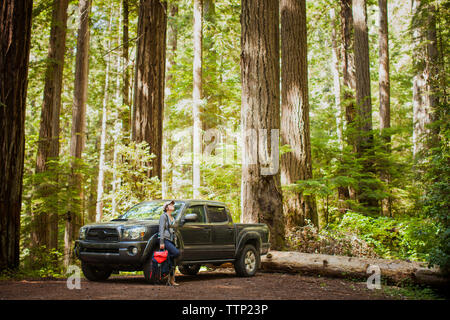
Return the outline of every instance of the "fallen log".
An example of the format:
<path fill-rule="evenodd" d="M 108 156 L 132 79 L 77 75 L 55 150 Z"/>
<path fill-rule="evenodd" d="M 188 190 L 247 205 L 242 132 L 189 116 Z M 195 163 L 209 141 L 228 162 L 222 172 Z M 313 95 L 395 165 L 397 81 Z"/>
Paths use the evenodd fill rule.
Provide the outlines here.
<path fill-rule="evenodd" d="M 337 256 L 321 254 L 313 254 L 289 251 L 271 251 L 261 258 L 261 271 L 266 272 L 281 272 L 324 275 L 325 276 L 363 279 L 367 280 L 374 272 L 379 272 L 381 281 L 389 283 L 399 284 L 408 281 L 418 284 L 425 284 L 440 287 L 449 285 L 449 280 L 443 276 L 438 268 L 427 268 L 425 263 L 414 262 L 410 262 L 399 260 L 392 260 Z"/>

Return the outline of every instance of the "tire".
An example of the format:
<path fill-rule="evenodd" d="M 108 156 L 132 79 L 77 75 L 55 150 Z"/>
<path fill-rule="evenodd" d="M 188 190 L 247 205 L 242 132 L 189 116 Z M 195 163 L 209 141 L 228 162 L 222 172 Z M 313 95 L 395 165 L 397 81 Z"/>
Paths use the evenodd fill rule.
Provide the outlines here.
<path fill-rule="evenodd" d="M 94 265 L 82 262 L 82 270 L 84 275 L 88 280 L 93 281 L 104 281 L 108 279 L 112 272 L 112 270 L 108 269 L 101 268 Z"/>
<path fill-rule="evenodd" d="M 253 245 L 247 244 L 243 249 L 240 255 L 237 259 L 234 264 L 235 270 L 237 275 L 241 277 L 249 277 L 254 276 L 260 264 L 260 256 L 256 249 Z"/>
<path fill-rule="evenodd" d="M 201 266 L 197 264 L 193 264 L 195 265 L 184 265 L 178 266 L 179 271 L 183 274 L 185 275 L 189 275 L 194 276 L 199 272 Z"/>

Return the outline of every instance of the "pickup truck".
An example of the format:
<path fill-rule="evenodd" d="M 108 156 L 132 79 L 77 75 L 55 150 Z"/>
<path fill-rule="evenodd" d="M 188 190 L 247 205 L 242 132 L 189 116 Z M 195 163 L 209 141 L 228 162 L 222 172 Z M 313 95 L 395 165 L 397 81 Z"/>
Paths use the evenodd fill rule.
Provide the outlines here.
<path fill-rule="evenodd" d="M 233 263 L 237 276 L 249 277 L 255 274 L 260 265 L 260 256 L 268 253 L 270 245 L 269 240 L 269 230 L 266 224 L 251 224 L 233 223 L 230 213 L 226 205 L 221 202 L 201 200 L 175 200 L 175 209 L 172 214 L 175 219 L 173 226 L 177 238 L 176 245 L 182 253 L 178 259 L 178 268 L 181 273 L 189 275 L 196 275 L 202 265 L 219 265 L 229 262 Z M 123 271 L 144 271 L 145 279 L 150 283 L 150 264 L 153 251 L 159 249 L 158 228 L 163 205 L 168 200 L 154 200 L 139 203 L 117 218 L 105 223 L 88 224 L 79 229 L 79 239 L 75 242 L 74 253 L 77 258 L 81 260 L 82 271 L 87 279 L 93 281 L 104 281 L 114 272 Z"/>

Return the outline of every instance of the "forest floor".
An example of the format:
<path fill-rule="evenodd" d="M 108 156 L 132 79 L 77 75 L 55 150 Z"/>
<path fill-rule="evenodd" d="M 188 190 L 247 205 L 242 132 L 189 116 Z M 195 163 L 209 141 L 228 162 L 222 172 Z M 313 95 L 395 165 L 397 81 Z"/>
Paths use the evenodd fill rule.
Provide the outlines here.
<path fill-rule="evenodd" d="M 233 269 L 221 269 L 212 270 L 202 270 L 195 276 L 189 276 L 177 274 L 176 280 L 179 286 L 173 287 L 162 285 L 150 285 L 145 282 L 143 275 L 113 275 L 105 282 L 91 282 L 82 277 L 80 284 L 80 289 L 68 289 L 67 279 L 46 279 L 4 280 L 0 281 L 0 300 L 129 300 L 165 299 L 176 300 L 302 300 L 368 300 L 429 299 L 440 298 L 428 293 L 420 296 L 396 287 L 382 285 L 381 289 L 368 290 L 366 282 L 361 281 L 329 278 L 314 276 L 305 276 L 297 274 L 269 273 L 258 273 L 252 278 L 241 278 L 236 276 Z"/>

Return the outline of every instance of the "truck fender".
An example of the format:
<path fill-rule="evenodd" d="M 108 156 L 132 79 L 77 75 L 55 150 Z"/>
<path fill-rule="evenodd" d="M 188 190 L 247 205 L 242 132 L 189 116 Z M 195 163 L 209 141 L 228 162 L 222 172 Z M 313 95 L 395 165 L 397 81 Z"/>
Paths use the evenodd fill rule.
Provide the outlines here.
<path fill-rule="evenodd" d="M 141 261 L 142 263 L 145 262 L 150 255 L 154 248 L 159 246 L 159 244 L 158 233 L 155 233 L 148 241 L 143 253 L 141 257 Z"/>
<path fill-rule="evenodd" d="M 236 246 L 236 250 L 235 255 L 237 258 L 243 249 L 246 243 L 252 240 L 256 241 L 257 246 L 256 247 L 257 252 L 260 252 L 261 244 L 261 238 L 258 232 L 248 232 L 238 241 L 238 245 Z"/>

